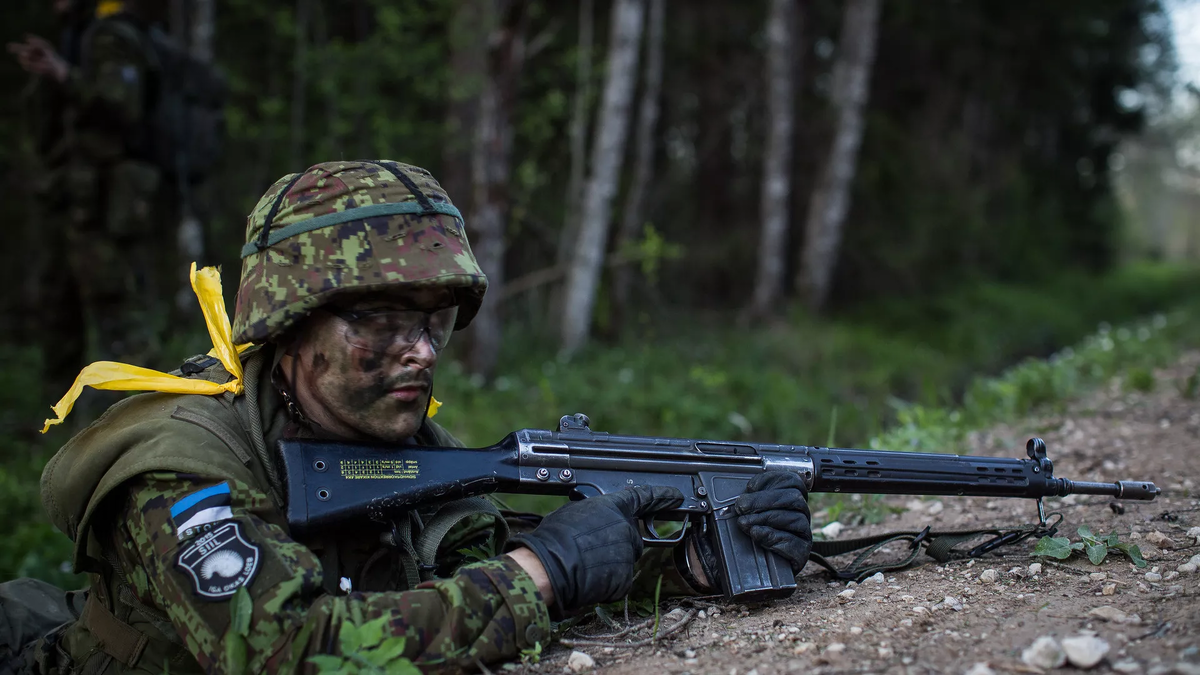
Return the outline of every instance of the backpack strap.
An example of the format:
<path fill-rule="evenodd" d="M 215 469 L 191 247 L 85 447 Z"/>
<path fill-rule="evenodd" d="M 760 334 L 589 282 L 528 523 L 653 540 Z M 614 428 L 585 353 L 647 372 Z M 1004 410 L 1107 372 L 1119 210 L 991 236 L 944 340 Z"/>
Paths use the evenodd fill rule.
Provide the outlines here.
<path fill-rule="evenodd" d="M 101 650 L 130 668 L 135 667 L 149 642 L 149 637 L 118 618 L 107 608 L 105 600 L 106 592 L 102 582 L 93 586 L 89 592 L 80 620 L 92 635 L 99 640 Z"/>

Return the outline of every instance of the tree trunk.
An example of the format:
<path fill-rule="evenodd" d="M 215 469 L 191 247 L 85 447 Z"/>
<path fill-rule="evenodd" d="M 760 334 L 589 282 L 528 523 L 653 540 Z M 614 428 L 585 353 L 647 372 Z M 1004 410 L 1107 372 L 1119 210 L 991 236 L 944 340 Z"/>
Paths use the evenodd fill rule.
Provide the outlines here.
<path fill-rule="evenodd" d="M 492 0 L 462 0 L 456 5 L 450 26 L 450 76 L 447 87 L 447 112 L 441 171 L 438 177 L 443 188 L 463 213 L 472 213 L 474 131 L 477 130 L 481 90 L 487 65 L 487 20 L 490 10 L 486 5 Z"/>
<path fill-rule="evenodd" d="M 490 377 L 497 363 L 502 337 L 502 328 L 500 300 L 504 285 L 505 233 L 510 206 L 509 181 L 513 132 L 511 122 L 517 91 L 517 83 L 524 59 L 527 0 L 493 0 L 495 23 L 487 40 L 486 73 L 481 92 L 472 166 L 474 187 L 472 218 L 468 221 L 474 229 L 474 253 L 489 282 L 488 300 L 484 302 L 473 322 L 473 338 L 468 367 L 473 373 Z"/>
<path fill-rule="evenodd" d="M 205 255 L 205 235 L 204 220 L 211 216 L 211 209 L 198 209 L 190 186 L 183 186 L 184 193 L 181 197 L 176 245 L 180 256 L 181 281 L 173 301 L 177 309 L 186 312 L 193 309 L 195 300 L 185 268 L 192 261 L 202 265 Z M 194 58 L 211 63 L 213 59 L 213 44 L 215 32 L 215 0 L 190 0 L 190 3 L 180 0 L 172 4 L 172 18 L 179 21 L 176 36 Z"/>
<path fill-rule="evenodd" d="M 567 264 L 573 255 L 574 245 L 579 229 L 580 208 L 582 200 L 586 166 L 587 136 L 587 113 L 592 94 L 592 69 L 594 34 L 594 15 L 593 0 L 581 0 L 579 6 L 578 45 L 577 50 L 576 85 L 571 122 L 569 127 L 570 147 L 570 172 L 568 183 L 566 215 L 559 240 L 558 264 Z"/>
<path fill-rule="evenodd" d="M 580 348 L 588 336 L 605 249 L 613 198 L 616 193 L 631 110 L 638 58 L 638 50 L 643 22 L 644 0 L 615 0 L 612 16 L 607 74 L 590 162 L 590 175 L 585 190 L 581 214 L 579 235 L 576 242 L 565 293 L 561 334 L 563 351 L 569 356 Z"/>
<path fill-rule="evenodd" d="M 617 240 L 617 251 L 622 251 L 638 240 L 644 223 L 648 189 L 654 178 L 656 144 L 654 135 L 660 111 L 659 101 L 663 74 L 663 43 L 665 8 L 665 0 L 651 0 L 648 10 L 643 89 L 639 107 L 634 152 L 634 177 L 629 187 Z M 636 270 L 628 264 L 613 269 L 613 308 L 616 326 L 623 324 L 628 314 L 629 296 Z"/>
<path fill-rule="evenodd" d="M 750 314 L 760 319 L 770 315 L 783 290 L 787 233 L 790 219 L 791 173 L 794 135 L 796 67 L 795 62 L 797 0 L 771 0 L 769 16 L 767 20 L 767 137 L 764 149 L 761 194 L 761 229 L 757 273 Z"/>
<path fill-rule="evenodd" d="M 213 44 L 215 32 L 215 0 L 191 0 L 192 4 L 191 21 L 189 41 L 189 50 L 194 57 L 206 62 L 211 62 L 213 58 Z"/>
<path fill-rule="evenodd" d="M 880 0 L 848 0 L 845 9 L 838 56 L 833 69 L 832 97 L 838 116 L 834 140 L 826 163 L 814 189 L 807 216 L 806 235 L 797 285 L 808 306 L 814 310 L 821 310 L 828 300 L 832 278 L 842 238 L 842 230 L 849 203 L 849 194 L 855 174 L 858 154 L 864 130 L 864 114 L 869 92 L 870 75 L 874 59 Z"/>
<path fill-rule="evenodd" d="M 304 160 L 305 115 L 307 103 L 307 52 L 311 10 L 313 0 L 296 0 L 295 15 L 295 38 L 293 58 L 293 71 L 291 105 L 290 138 L 289 171 L 301 171 L 307 167 L 301 165 Z"/>
<path fill-rule="evenodd" d="M 343 136 L 340 132 L 340 97 L 337 83 L 339 76 L 336 61 L 327 57 L 329 44 L 329 19 L 322 1 L 316 0 L 312 21 L 313 27 L 313 44 L 319 60 L 324 64 L 319 73 L 320 81 L 320 90 L 324 105 L 325 120 L 324 125 L 325 130 L 319 152 L 322 158 L 345 157 Z"/>

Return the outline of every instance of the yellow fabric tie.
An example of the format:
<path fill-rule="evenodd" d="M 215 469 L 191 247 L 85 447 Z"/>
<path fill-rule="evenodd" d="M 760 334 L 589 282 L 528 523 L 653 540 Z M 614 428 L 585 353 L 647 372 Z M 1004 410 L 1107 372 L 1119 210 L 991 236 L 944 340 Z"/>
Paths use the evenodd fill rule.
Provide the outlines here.
<path fill-rule="evenodd" d="M 56 418 L 46 420 L 42 432 L 63 421 L 70 412 L 85 386 L 103 390 L 140 391 L 210 395 L 218 395 L 228 392 L 238 395 L 242 393 L 242 366 L 237 354 L 251 345 L 241 345 L 236 347 L 232 344 L 231 327 L 225 307 L 219 274 L 215 267 L 206 267 L 198 272 L 193 262 L 190 269 L 191 286 L 197 295 L 214 347 L 208 354 L 217 358 L 234 378 L 223 384 L 176 376 L 146 368 L 109 361 L 94 362 L 82 370 L 67 393 L 53 407 Z"/>
<path fill-rule="evenodd" d="M 199 300 L 213 347 L 207 354 L 218 359 L 234 379 L 220 385 L 206 380 L 184 378 L 141 367 L 109 361 L 94 362 L 82 370 L 69 390 L 53 407 L 56 418 L 46 420 L 41 433 L 46 433 L 52 425 L 60 424 L 70 412 L 85 386 L 103 390 L 136 391 L 154 391 L 168 393 L 219 395 L 229 392 L 236 396 L 243 393 L 243 369 L 238 355 L 251 344 L 233 345 L 231 325 L 224 302 L 219 271 L 214 267 L 207 267 L 197 271 L 194 261 L 190 268 L 191 285 Z M 442 404 L 431 397 L 427 415 L 433 418 Z"/>
<path fill-rule="evenodd" d="M 101 0 L 96 9 L 95 14 L 96 18 L 103 19 L 121 12 L 125 9 L 125 3 L 120 0 Z"/>

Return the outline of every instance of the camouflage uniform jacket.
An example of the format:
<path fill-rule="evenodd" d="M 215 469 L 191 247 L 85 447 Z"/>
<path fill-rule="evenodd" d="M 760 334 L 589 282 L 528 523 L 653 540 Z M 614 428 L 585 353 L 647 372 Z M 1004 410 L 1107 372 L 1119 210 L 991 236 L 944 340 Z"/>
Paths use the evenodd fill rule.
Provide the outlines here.
<path fill-rule="evenodd" d="M 492 514 L 480 513 L 459 524 L 438 550 L 438 580 L 426 568 L 416 588 L 409 588 L 395 550 L 380 544 L 382 531 L 369 525 L 316 534 L 300 542 L 290 536 L 283 507 L 284 489 L 271 455 L 276 440 L 296 429 L 271 381 L 272 348 L 244 353 L 246 393 L 242 397 L 146 394 L 124 399 L 72 440 L 47 464 L 42 481 L 43 500 L 54 523 L 75 541 L 74 567 L 91 575 L 91 590 L 83 617 L 61 636 L 59 672 L 290 672 L 303 669 L 309 656 L 355 650 L 340 634 L 346 625 L 386 621 L 386 633 L 404 638 L 402 654 L 424 669 L 454 669 L 513 656 L 548 640 L 548 609 L 528 574 L 504 555 L 459 567 L 454 550 L 499 537 Z M 413 440 L 423 444 L 459 445 L 448 433 L 429 421 Z M 193 375 L 224 382 L 229 376 L 218 364 Z"/>

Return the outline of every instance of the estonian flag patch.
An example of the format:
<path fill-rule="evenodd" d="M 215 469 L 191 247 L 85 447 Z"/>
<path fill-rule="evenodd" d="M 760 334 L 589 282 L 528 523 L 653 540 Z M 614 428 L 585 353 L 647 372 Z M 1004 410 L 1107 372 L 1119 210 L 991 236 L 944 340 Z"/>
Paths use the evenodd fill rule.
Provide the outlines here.
<path fill-rule="evenodd" d="M 226 481 L 191 494 L 181 499 L 171 507 L 170 514 L 177 531 L 178 540 L 181 540 L 210 529 L 212 524 L 226 520 L 232 519 L 230 487 Z"/>

